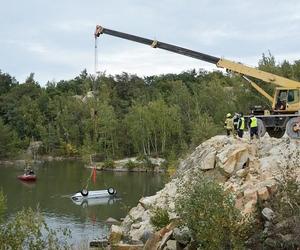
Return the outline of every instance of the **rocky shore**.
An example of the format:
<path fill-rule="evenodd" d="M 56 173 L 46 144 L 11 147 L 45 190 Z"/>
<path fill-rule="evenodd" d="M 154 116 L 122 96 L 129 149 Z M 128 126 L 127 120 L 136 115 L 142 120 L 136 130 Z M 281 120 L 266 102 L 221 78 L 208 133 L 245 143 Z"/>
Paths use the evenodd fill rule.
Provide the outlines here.
<path fill-rule="evenodd" d="M 241 210 L 242 214 L 251 214 L 255 209 L 258 202 L 263 201 L 267 201 L 276 190 L 277 186 L 276 180 L 281 178 L 284 171 L 290 168 L 295 167 L 297 177 L 300 182 L 300 170 L 299 166 L 300 158 L 300 142 L 286 138 L 277 139 L 265 136 L 259 140 L 251 142 L 246 139 L 236 139 L 220 135 L 212 138 L 206 141 L 197 147 L 194 152 L 181 162 L 177 172 L 172 180 L 166 184 L 164 188 L 151 197 L 142 197 L 136 207 L 132 208 L 119 227 L 118 225 L 113 225 L 110 232 L 109 241 L 113 249 L 180 249 L 177 245 L 191 249 L 189 245 L 189 230 L 176 227 L 177 216 L 175 210 L 175 202 L 178 187 L 187 185 L 191 185 L 197 173 L 210 176 L 216 180 L 223 186 L 225 190 L 234 194 L 236 199 L 236 207 Z M 157 208 L 161 208 L 167 210 L 171 223 L 166 227 L 157 232 L 150 220 L 153 212 Z M 264 212 L 266 220 L 271 220 L 272 214 L 267 208 Z"/>

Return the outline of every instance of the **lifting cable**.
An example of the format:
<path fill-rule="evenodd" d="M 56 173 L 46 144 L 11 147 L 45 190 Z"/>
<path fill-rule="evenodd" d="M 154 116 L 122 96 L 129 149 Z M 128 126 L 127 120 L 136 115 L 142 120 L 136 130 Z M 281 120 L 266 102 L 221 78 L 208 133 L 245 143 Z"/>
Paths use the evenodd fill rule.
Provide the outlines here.
<path fill-rule="evenodd" d="M 96 36 L 95 39 L 95 45 L 94 49 L 95 47 L 94 52 L 94 61 L 95 59 L 94 65 L 95 63 L 94 67 L 95 73 L 95 77 L 97 74 L 98 70 L 97 65 L 98 67 L 98 55 L 97 46 L 98 48 L 97 44 L 97 40 L 98 40 Z"/>

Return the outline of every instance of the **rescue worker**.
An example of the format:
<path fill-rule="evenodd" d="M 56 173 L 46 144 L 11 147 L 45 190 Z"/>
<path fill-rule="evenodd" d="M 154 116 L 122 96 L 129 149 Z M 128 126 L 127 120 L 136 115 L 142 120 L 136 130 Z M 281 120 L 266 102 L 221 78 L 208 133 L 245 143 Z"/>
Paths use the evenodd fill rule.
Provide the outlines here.
<path fill-rule="evenodd" d="M 226 116 L 225 125 L 224 127 L 226 128 L 227 136 L 230 136 L 230 134 L 233 134 L 233 128 L 234 130 L 233 125 L 233 121 L 232 117 L 230 113 L 229 112 Z"/>
<path fill-rule="evenodd" d="M 234 133 L 236 136 L 238 129 L 239 114 L 237 113 L 235 113 L 233 117 L 233 121 Z"/>
<path fill-rule="evenodd" d="M 259 137 L 258 134 L 258 125 L 257 118 L 254 116 L 253 112 L 250 116 L 249 122 L 250 132 L 250 138 L 252 141 L 254 134 L 258 140 Z"/>
<path fill-rule="evenodd" d="M 243 113 L 241 113 L 240 112 L 239 117 L 237 128 L 237 133 L 240 138 L 244 138 L 243 137 L 245 126 L 245 120 L 243 116 Z"/>

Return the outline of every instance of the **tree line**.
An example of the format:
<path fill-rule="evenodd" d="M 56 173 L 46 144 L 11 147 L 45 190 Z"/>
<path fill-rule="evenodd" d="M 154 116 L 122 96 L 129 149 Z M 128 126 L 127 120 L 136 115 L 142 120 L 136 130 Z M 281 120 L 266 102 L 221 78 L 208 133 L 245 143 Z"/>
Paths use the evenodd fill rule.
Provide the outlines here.
<path fill-rule="evenodd" d="M 109 75 L 102 73 L 96 76 L 88 74 L 84 69 L 78 76 L 71 80 L 49 81 L 45 86 L 41 86 L 34 78 L 35 74 L 31 73 L 24 83 L 17 82 L 15 78 L 7 73 L 0 72 L 0 158 L 16 157 L 20 153 L 26 149 L 31 141 L 42 141 L 44 145 L 40 149 L 40 154 L 69 156 L 95 154 L 104 159 L 114 159 L 136 155 L 158 156 L 176 158 L 210 137 L 223 132 L 224 115 L 229 112 L 242 112 L 247 113 L 253 105 L 271 106 L 267 100 L 258 94 L 241 77 L 230 74 L 225 74 L 219 71 L 208 72 L 203 70 L 191 70 L 176 74 L 168 74 L 141 78 L 135 75 L 124 73 L 117 75 Z M 287 61 L 277 64 L 273 56 L 269 54 L 263 56 L 259 63 L 260 69 L 293 79 L 300 80 L 300 60 L 291 63 Z M 273 86 L 266 84 L 258 83 L 269 92 L 273 90 Z"/>

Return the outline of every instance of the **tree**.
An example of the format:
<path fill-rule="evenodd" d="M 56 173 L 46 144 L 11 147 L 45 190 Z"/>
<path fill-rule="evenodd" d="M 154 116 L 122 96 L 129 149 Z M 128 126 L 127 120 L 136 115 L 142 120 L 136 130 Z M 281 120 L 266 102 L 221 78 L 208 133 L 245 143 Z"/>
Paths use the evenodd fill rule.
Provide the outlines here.
<path fill-rule="evenodd" d="M 4 125 L 2 120 L 0 118 L 0 157 L 1 159 L 4 158 L 11 156 L 12 156 L 12 154 L 17 152 L 18 150 L 18 146 L 19 142 L 17 137 L 16 135 L 8 126 Z"/>
<path fill-rule="evenodd" d="M 2 73 L 0 69 L 0 95 L 6 94 L 8 92 L 14 87 L 18 85 L 18 83 L 15 78 L 6 73 Z"/>

